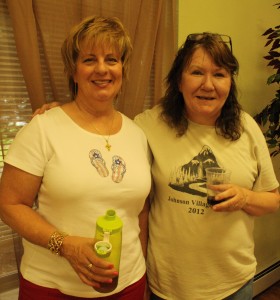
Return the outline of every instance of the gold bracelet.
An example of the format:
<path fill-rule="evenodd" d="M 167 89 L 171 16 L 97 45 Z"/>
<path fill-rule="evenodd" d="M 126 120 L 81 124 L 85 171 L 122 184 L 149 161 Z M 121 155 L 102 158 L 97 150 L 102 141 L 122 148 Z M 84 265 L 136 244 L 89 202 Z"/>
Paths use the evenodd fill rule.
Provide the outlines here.
<path fill-rule="evenodd" d="M 67 234 L 62 232 L 56 231 L 51 235 L 51 236 L 48 243 L 48 248 L 52 253 L 57 255 L 61 255 L 60 251 L 61 249 L 62 244 L 65 237 L 68 236 Z"/>

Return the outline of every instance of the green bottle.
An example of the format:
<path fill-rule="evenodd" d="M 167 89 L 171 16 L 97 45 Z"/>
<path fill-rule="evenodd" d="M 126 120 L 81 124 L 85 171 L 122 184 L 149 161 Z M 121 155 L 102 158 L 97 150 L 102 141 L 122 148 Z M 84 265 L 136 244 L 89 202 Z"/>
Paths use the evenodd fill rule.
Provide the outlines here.
<path fill-rule="evenodd" d="M 121 219 L 117 216 L 115 210 L 109 209 L 104 216 L 97 217 L 96 225 L 96 229 L 95 238 L 97 241 L 94 247 L 96 252 L 98 256 L 104 258 L 106 261 L 111 262 L 118 271 L 119 273 L 120 266 L 120 262 L 122 242 L 122 231 L 123 223 Z M 103 293 L 111 292 L 117 287 L 118 283 L 118 276 L 114 278 L 112 283 L 101 283 L 101 288 L 95 288 L 98 292 Z"/>

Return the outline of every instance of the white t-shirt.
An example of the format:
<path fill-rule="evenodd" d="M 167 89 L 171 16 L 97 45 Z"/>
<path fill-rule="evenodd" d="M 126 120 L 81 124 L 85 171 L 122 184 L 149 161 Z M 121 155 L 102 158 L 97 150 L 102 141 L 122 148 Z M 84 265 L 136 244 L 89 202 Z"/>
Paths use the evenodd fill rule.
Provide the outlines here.
<path fill-rule="evenodd" d="M 111 293 L 101 294 L 82 282 L 67 260 L 62 257 L 54 255 L 48 250 L 24 240 L 24 253 L 21 265 L 21 272 L 24 278 L 38 285 L 57 289 L 66 294 L 83 297 L 101 297 L 116 293 L 140 279 L 145 274 L 145 263 L 139 238 L 139 230 L 138 216 L 142 209 L 146 198 L 149 193 L 151 183 L 147 141 L 143 132 L 133 121 L 122 115 L 122 128 L 117 134 L 110 136 L 111 152 L 105 148 L 105 141 L 103 136 L 91 133 L 78 126 L 61 108 L 57 107 L 33 118 L 30 123 L 21 130 L 12 144 L 6 157 L 5 162 L 32 174 L 43 177 L 38 197 L 39 208 L 38 213 L 59 230 L 74 235 L 93 238 L 95 234 L 95 226 L 97 217 L 104 215 L 107 209 L 114 209 L 123 222 L 123 236 L 118 288 Z"/>
<path fill-rule="evenodd" d="M 254 276 L 256 265 L 253 236 L 254 218 L 243 211 L 229 212 L 214 212 L 207 203 L 205 180 L 205 168 L 216 164 L 232 171 L 231 181 L 243 187 L 257 191 L 267 191 L 275 189 L 278 185 L 274 172 L 264 137 L 254 120 L 248 114 L 243 113 L 245 131 L 239 140 L 231 141 L 217 135 L 214 127 L 201 125 L 190 122 L 187 132 L 184 136 L 178 138 L 174 129 L 170 129 L 159 117 L 160 109 L 158 106 L 137 116 L 135 122 L 144 130 L 153 155 L 152 172 L 154 183 L 154 197 L 151 207 L 149 227 L 148 260 L 147 264 L 149 283 L 153 292 L 164 299 L 173 300 L 221 300 L 235 292 Z"/>

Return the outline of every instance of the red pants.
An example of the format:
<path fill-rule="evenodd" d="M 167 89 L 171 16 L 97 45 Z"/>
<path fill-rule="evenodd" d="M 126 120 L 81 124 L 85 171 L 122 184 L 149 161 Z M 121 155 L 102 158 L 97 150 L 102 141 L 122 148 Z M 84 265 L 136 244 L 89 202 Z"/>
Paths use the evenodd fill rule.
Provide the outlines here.
<path fill-rule="evenodd" d="M 120 292 L 113 295 L 109 296 L 94 298 L 84 298 L 71 296 L 63 294 L 59 290 L 50 288 L 42 287 L 34 284 L 26 280 L 21 276 L 20 277 L 19 300 L 39 300 L 37 299 L 44 300 L 82 300 L 86 299 L 105 300 L 143 300 L 145 290 L 146 282 L 146 274 L 140 280 L 133 284 L 129 286 Z"/>

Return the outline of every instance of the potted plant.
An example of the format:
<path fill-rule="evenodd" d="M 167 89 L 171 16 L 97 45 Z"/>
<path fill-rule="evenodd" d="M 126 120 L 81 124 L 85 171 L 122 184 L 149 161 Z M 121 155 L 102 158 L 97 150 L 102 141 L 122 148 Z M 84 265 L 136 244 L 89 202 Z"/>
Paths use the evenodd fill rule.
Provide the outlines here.
<path fill-rule="evenodd" d="M 273 84 L 277 85 L 275 97 L 271 101 L 263 110 L 254 117 L 258 124 L 264 127 L 264 135 L 266 139 L 268 146 L 271 150 L 271 156 L 277 156 L 280 152 L 280 117 L 279 119 L 280 111 L 280 87 L 279 89 L 280 77 L 280 25 L 273 27 L 268 29 L 263 33 L 263 36 L 266 36 L 267 41 L 264 47 L 269 47 L 268 53 L 269 54 L 263 57 L 268 61 L 268 66 L 272 67 L 276 71 L 272 75 L 268 77 L 267 82 L 268 85 Z M 277 9 L 280 9 L 280 3 L 276 3 Z"/>

